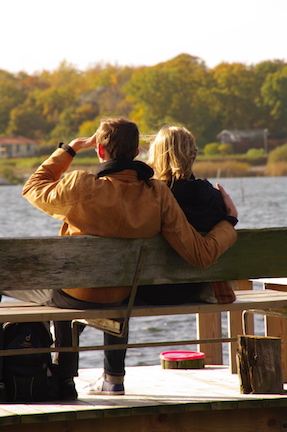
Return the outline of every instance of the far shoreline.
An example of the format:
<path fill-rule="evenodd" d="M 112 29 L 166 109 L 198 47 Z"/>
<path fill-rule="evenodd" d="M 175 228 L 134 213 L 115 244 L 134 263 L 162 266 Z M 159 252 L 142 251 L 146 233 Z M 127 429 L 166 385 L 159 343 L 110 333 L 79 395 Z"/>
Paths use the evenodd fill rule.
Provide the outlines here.
<path fill-rule="evenodd" d="M 231 155 L 228 157 L 205 157 L 199 156 L 194 163 L 193 168 L 194 174 L 196 178 L 225 178 L 248 177 L 282 177 L 287 176 L 287 164 L 284 160 L 271 163 L 267 161 L 267 158 L 263 159 L 262 156 L 255 158 L 250 158 L 240 155 Z M 5 159 L 0 159 L 0 185 L 3 186 L 7 185 L 24 184 L 28 179 L 43 162 L 48 156 L 40 156 L 33 158 Z M 94 173 L 95 169 L 98 164 L 98 159 L 89 157 L 80 157 L 68 168 L 67 172 L 75 170 L 83 170 Z M 142 157 L 138 160 L 145 160 Z"/>

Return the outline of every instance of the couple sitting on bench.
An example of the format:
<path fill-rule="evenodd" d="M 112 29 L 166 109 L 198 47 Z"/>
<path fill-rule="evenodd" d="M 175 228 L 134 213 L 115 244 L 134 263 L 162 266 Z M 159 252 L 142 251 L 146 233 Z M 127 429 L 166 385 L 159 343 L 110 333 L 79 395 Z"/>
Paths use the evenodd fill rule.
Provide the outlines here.
<path fill-rule="evenodd" d="M 149 238 L 161 233 L 171 246 L 189 263 L 200 268 L 208 267 L 224 252 L 236 242 L 237 235 L 234 227 L 237 222 L 237 211 L 231 199 L 220 185 L 216 190 L 207 180 L 196 180 L 193 175 L 193 163 L 198 152 L 192 134 L 184 128 L 166 127 L 159 132 L 150 149 L 150 166 L 134 159 L 138 154 L 139 132 L 136 123 L 120 118 L 104 119 L 95 134 L 88 138 L 77 138 L 68 144 L 60 143 L 59 147 L 31 176 L 23 188 L 23 195 L 32 205 L 50 215 L 63 221 L 59 235 L 89 235 L 126 238 Z M 64 290 L 36 290 L 1 292 L 18 299 L 64 308 L 83 309 L 92 309 L 121 304 L 128 298 L 131 287 L 80 288 Z M 145 285 L 138 288 L 137 302 L 175 304 L 187 302 L 196 294 L 202 301 L 217 302 L 232 302 L 235 298 L 230 284 L 184 284 L 176 288 L 166 285 L 151 289 Z M 104 351 L 104 374 L 86 388 L 87 394 L 103 394 L 120 395 L 124 393 L 125 358 L 126 350 Z M 73 378 L 78 372 L 78 353 L 66 353 L 60 352 L 55 360 L 60 378 L 60 398 L 64 400 L 77 399 L 77 393 Z M 79 150 L 95 147 L 100 161 L 94 174 L 83 171 L 72 171 L 62 177 Z M 71 346 L 71 331 L 70 322 L 55 322 L 55 346 Z M 117 337 L 104 332 L 104 343 L 108 345 L 126 343 L 129 336 Z M 209 231 L 203 236 L 198 231 Z"/>

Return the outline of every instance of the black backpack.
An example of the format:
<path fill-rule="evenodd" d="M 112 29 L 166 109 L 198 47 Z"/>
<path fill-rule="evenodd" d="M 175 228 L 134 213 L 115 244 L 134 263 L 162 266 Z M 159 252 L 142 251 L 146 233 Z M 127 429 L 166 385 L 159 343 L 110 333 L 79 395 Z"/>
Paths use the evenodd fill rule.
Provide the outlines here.
<path fill-rule="evenodd" d="M 3 357 L 3 380 L 5 384 L 6 392 L 6 402 L 37 402 L 53 400 L 57 399 L 58 392 L 57 381 L 52 372 L 53 370 L 51 356 L 50 352 L 39 354 L 23 354 Z M 19 349 L 49 347 L 52 345 L 52 337 L 50 332 L 43 322 L 29 322 L 27 323 L 6 323 L 4 327 L 4 349 Z"/>

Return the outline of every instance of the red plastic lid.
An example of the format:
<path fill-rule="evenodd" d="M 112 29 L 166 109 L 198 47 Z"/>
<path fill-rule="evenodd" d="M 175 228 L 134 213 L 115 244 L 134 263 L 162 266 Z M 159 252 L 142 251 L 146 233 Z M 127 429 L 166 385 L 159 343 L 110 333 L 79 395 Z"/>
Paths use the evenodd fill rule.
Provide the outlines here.
<path fill-rule="evenodd" d="M 163 352 L 160 354 L 160 358 L 164 360 L 175 361 L 190 360 L 201 359 L 205 358 L 205 354 L 202 352 L 182 351 L 165 351 L 167 352 Z"/>

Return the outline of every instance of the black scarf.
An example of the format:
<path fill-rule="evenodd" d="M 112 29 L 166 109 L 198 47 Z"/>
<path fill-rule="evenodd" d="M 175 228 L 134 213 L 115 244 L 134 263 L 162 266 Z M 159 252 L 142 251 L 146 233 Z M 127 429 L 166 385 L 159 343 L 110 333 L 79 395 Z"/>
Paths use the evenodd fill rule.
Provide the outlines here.
<path fill-rule="evenodd" d="M 114 159 L 106 162 L 101 163 L 97 166 L 95 174 L 97 178 L 105 176 L 113 173 L 118 172 L 125 170 L 132 170 L 136 171 L 138 175 L 138 179 L 146 181 L 152 177 L 154 173 L 153 169 L 143 162 L 139 161 L 132 161 L 124 159 Z"/>

